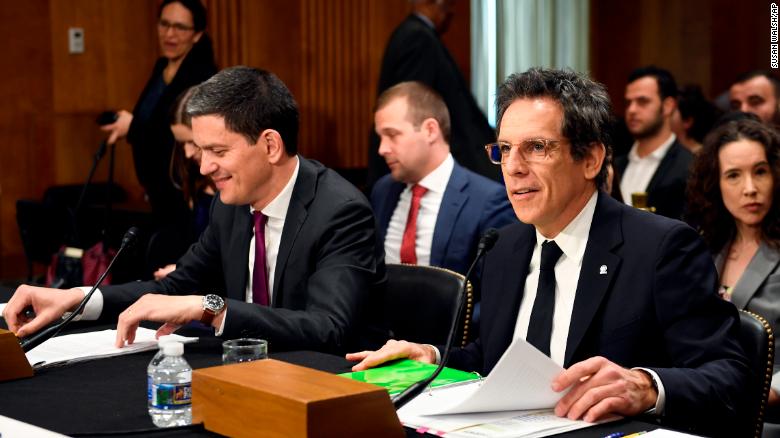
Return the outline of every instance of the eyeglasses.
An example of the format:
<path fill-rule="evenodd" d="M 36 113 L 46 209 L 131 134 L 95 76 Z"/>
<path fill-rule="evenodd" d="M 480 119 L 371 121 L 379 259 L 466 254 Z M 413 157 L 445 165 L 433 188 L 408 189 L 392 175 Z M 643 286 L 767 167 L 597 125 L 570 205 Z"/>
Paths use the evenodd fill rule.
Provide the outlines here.
<path fill-rule="evenodd" d="M 176 22 L 170 22 L 166 20 L 160 20 L 158 23 L 158 28 L 162 31 L 167 31 L 168 29 L 172 29 L 178 33 L 183 33 L 194 30 L 194 26 L 189 26 L 185 24 Z"/>
<path fill-rule="evenodd" d="M 545 160 L 549 157 L 551 152 L 559 148 L 560 140 L 542 139 L 529 139 L 516 144 L 512 144 L 508 142 L 498 142 L 487 144 L 484 147 L 491 162 L 498 165 L 502 164 L 509 155 L 513 145 L 517 147 L 524 161 L 529 162 L 540 162 Z"/>

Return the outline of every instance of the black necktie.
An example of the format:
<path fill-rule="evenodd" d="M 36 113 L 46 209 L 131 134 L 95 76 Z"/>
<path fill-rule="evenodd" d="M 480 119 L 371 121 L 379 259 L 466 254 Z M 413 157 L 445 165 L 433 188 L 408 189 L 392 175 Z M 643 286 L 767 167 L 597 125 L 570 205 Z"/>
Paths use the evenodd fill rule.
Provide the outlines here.
<path fill-rule="evenodd" d="M 533 307 L 527 334 L 526 341 L 550 357 L 550 347 L 555 298 L 555 278 L 554 267 L 562 252 L 554 241 L 546 241 L 542 244 L 540 270 L 537 292 Z"/>

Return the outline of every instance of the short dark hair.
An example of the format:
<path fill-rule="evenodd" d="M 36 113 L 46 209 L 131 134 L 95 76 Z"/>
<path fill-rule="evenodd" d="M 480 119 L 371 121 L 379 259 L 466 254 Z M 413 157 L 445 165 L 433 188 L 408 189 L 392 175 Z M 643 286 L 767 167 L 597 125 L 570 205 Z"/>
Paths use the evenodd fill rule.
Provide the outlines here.
<path fill-rule="evenodd" d="M 774 92 L 776 98 L 780 99 L 780 80 L 772 71 L 764 69 L 756 69 L 742 73 L 736 77 L 732 85 L 743 83 L 755 78 L 760 77 L 764 77 L 768 79 L 773 88 Z"/>
<path fill-rule="evenodd" d="M 512 74 L 499 87 L 496 100 L 497 114 L 497 130 L 499 130 L 504 113 L 511 104 L 518 99 L 549 98 L 560 104 L 563 110 L 562 133 L 571 143 L 571 155 L 576 160 L 582 160 L 594 143 L 603 144 L 606 149 L 605 159 L 595 181 L 597 188 L 602 187 L 607 177 L 608 158 L 611 153 L 611 138 L 609 133 L 613 118 L 609 97 L 604 86 L 590 79 L 586 75 L 569 70 L 561 70 L 538 68 L 533 68 L 525 72 Z"/>
<path fill-rule="evenodd" d="M 418 81 L 405 81 L 397 84 L 387 89 L 377 98 L 376 106 L 374 112 L 379 111 L 396 98 L 406 98 L 408 106 L 407 113 L 409 121 L 418 129 L 425 119 L 432 118 L 436 120 L 442 133 L 445 142 L 450 143 L 451 125 L 449 111 L 442 97 L 432 88 Z"/>
<path fill-rule="evenodd" d="M 158 17 L 162 15 L 162 10 L 168 5 L 172 3 L 179 3 L 191 12 L 193 20 L 193 27 L 195 32 L 200 32 L 206 29 L 207 18 L 206 9 L 200 0 L 163 0 L 159 8 Z"/>
<path fill-rule="evenodd" d="M 690 127 L 687 131 L 687 135 L 695 139 L 697 142 L 702 143 L 706 135 L 713 127 L 721 112 L 709 101 L 705 97 L 699 85 L 686 85 L 679 91 L 678 104 L 678 109 L 683 120 L 692 119 L 692 123 Z"/>
<path fill-rule="evenodd" d="M 256 143 L 263 129 L 273 129 L 279 132 L 288 155 L 295 155 L 297 151 L 299 116 L 297 103 L 288 89 L 282 81 L 270 72 L 245 66 L 237 66 L 224 69 L 205 82 L 197 86 L 186 107 L 186 113 L 191 117 L 214 115 L 222 117 L 228 129 L 242 135 L 252 144 Z"/>
<path fill-rule="evenodd" d="M 668 97 L 677 98 L 678 94 L 678 90 L 676 82 L 673 76 L 668 70 L 651 65 L 638 68 L 632 71 L 628 77 L 628 84 L 644 77 L 651 77 L 655 78 L 658 88 L 660 98 L 662 101 Z"/>
<path fill-rule="evenodd" d="M 695 159 L 688 181 L 688 211 L 685 219 L 699 231 L 713 253 L 720 252 L 736 235 L 736 225 L 733 217 L 725 207 L 720 188 L 720 170 L 719 152 L 724 145 L 741 140 L 752 140 L 762 145 L 774 180 L 772 205 L 761 224 L 761 239 L 776 248 L 780 247 L 780 136 L 776 131 L 760 122 L 752 119 L 739 119 L 720 126 L 707 136 L 702 149 Z"/>

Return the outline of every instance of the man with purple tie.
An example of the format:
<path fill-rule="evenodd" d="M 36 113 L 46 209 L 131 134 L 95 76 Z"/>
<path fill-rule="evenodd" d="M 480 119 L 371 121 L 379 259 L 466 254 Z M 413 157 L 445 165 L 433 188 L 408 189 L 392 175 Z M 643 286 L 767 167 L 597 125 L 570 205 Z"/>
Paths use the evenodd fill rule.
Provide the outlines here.
<path fill-rule="evenodd" d="M 201 237 L 178 262 L 176 270 L 162 280 L 101 287 L 79 317 L 86 319 L 118 317 L 117 346 L 133 342 L 139 321 L 165 322 L 157 333 L 166 334 L 195 319 L 215 327 L 217 334 L 228 338 L 255 337 L 266 339 L 274 350 L 299 349 L 341 352 L 354 333 L 360 306 L 375 282 L 384 280 L 384 264 L 369 203 L 355 187 L 319 163 L 297 155 L 298 107 L 286 86 L 271 73 L 246 67 L 233 67 L 219 73 L 197 88 L 186 108 L 192 119 L 194 142 L 202 151 L 201 173 L 211 177 L 220 193 L 211 206 L 210 224 Z M 31 334 L 75 307 L 84 296 L 82 288 L 60 291 L 22 285 L 3 312 L 10 328 L 21 337 Z M 32 305 L 37 316 L 33 319 L 25 318 L 23 310 Z"/>

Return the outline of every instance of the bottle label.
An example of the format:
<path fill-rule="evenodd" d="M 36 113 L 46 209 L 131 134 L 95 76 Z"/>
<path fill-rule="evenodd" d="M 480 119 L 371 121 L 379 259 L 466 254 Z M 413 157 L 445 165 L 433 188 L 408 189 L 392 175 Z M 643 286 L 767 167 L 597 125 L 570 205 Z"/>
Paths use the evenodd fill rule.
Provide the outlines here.
<path fill-rule="evenodd" d="M 150 382 L 148 394 L 149 403 L 152 407 L 160 409 L 173 409 L 187 406 L 191 404 L 191 383 L 167 384 L 153 384 Z"/>

